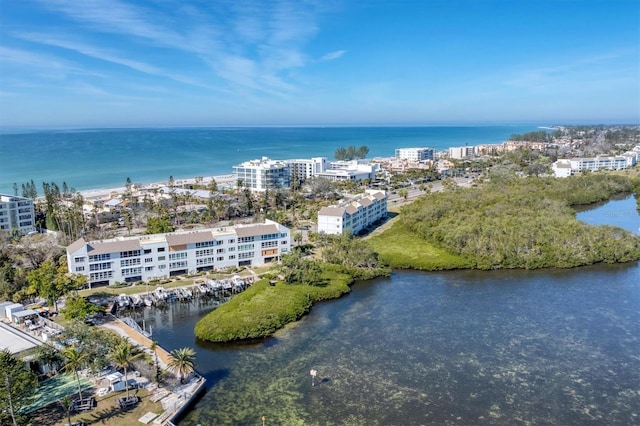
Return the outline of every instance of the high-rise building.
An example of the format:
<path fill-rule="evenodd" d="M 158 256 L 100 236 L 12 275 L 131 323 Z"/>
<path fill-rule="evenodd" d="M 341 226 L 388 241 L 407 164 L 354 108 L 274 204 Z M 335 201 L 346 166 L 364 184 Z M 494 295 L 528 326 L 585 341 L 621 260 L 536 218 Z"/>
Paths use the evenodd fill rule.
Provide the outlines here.
<path fill-rule="evenodd" d="M 6 232 L 10 233 L 17 232 L 23 235 L 36 231 L 35 224 L 35 210 L 33 200 L 29 198 L 0 194 L 0 232 Z"/>

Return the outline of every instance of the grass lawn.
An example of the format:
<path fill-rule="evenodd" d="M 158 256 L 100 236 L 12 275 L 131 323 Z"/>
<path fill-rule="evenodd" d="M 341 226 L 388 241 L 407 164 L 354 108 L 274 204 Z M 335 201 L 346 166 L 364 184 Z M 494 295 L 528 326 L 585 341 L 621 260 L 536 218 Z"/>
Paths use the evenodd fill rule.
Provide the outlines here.
<path fill-rule="evenodd" d="M 374 234 L 368 240 L 375 251 L 379 254 L 380 258 L 392 268 L 407 269 L 430 270 L 463 269 L 472 267 L 471 262 L 464 258 L 443 250 L 420 238 L 403 226 L 399 221 L 395 220 L 384 232 Z"/>

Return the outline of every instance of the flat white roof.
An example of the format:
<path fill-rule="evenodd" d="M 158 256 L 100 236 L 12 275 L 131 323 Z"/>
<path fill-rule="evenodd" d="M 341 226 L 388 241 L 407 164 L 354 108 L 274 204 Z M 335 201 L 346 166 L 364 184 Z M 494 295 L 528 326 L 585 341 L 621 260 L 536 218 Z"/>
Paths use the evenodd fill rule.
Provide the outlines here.
<path fill-rule="evenodd" d="M 24 351 L 40 346 L 42 342 L 27 334 L 6 324 L 0 322 L 0 349 L 8 349 L 13 354 L 18 354 Z"/>

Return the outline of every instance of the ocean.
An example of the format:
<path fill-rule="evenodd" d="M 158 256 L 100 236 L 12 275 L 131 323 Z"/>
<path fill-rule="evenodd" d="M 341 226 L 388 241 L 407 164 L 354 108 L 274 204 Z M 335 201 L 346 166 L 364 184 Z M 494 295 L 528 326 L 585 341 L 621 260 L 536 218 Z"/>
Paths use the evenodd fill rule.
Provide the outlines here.
<path fill-rule="evenodd" d="M 513 134 L 541 130 L 538 125 L 505 125 L 501 126 L 331 127 L 249 127 L 227 128 L 107 129 L 56 130 L 0 133 L 0 193 L 13 194 L 13 184 L 21 185 L 33 179 L 41 196 L 43 182 L 55 182 L 61 186 L 63 182 L 79 191 L 124 186 L 128 177 L 135 183 L 165 182 L 172 176 L 177 180 L 203 176 L 231 174 L 233 166 L 245 161 L 263 157 L 279 159 L 308 158 L 322 156 L 333 160 L 334 151 L 340 147 L 365 145 L 370 149 L 368 158 L 393 156 L 396 148 L 413 147 L 430 147 L 440 151 L 456 146 L 503 142 Z"/>

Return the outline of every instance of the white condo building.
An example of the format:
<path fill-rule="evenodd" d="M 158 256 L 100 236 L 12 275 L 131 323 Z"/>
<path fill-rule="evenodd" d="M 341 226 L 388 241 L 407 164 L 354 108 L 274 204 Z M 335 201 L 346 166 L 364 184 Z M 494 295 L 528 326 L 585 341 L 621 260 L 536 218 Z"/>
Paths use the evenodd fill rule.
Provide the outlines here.
<path fill-rule="evenodd" d="M 133 282 L 184 274 L 190 274 L 206 270 L 219 270 L 232 267 L 245 266 L 258 266 L 279 261 L 282 254 L 289 252 L 291 244 L 289 229 L 273 221 L 267 220 L 261 224 L 243 225 L 197 230 L 129 237 L 121 237 L 112 239 L 87 242 L 83 239 L 79 239 L 67 247 L 68 272 L 87 276 L 89 284 L 106 284 L 112 285 L 118 282 Z"/>
<path fill-rule="evenodd" d="M 350 230 L 351 234 L 356 234 L 374 222 L 387 216 L 387 197 L 384 191 L 368 190 L 365 193 L 334 206 L 322 207 L 318 213 L 318 232 L 321 233 L 341 235 L 345 231 Z"/>
<path fill-rule="evenodd" d="M 449 158 L 456 159 L 460 159 L 472 157 L 475 155 L 475 146 L 464 146 L 462 147 L 450 147 L 448 151 L 449 153 Z"/>
<path fill-rule="evenodd" d="M 380 165 L 376 163 L 372 163 L 368 160 L 361 159 L 361 160 L 342 161 L 330 162 L 330 168 L 321 173 L 317 174 L 317 176 L 329 179 L 334 181 L 355 180 L 375 179 L 377 172 L 380 168 Z"/>
<path fill-rule="evenodd" d="M 636 165 L 640 156 L 640 148 L 636 147 L 633 151 L 626 152 L 619 156 L 611 157 L 607 157 L 603 156 L 587 158 L 560 159 L 553 163 L 552 167 L 555 177 L 567 177 L 573 174 L 584 170 L 593 171 L 604 169 L 609 170 L 621 170 L 629 168 Z"/>
<path fill-rule="evenodd" d="M 36 231 L 35 224 L 35 210 L 33 200 L 29 198 L 0 194 L 0 232 L 12 233 L 15 229 L 20 234 L 24 235 Z"/>
<path fill-rule="evenodd" d="M 395 150 L 395 157 L 398 159 L 402 159 L 407 160 L 413 162 L 419 162 L 427 160 L 434 160 L 435 151 L 433 148 L 419 147 L 414 148 L 400 148 Z"/>
<path fill-rule="evenodd" d="M 290 184 L 290 169 L 289 164 L 281 160 L 272 160 L 267 157 L 263 157 L 260 159 L 252 160 L 244 162 L 237 166 L 233 166 L 235 180 L 253 191 L 263 192 L 270 189 L 283 188 L 289 188 Z"/>

